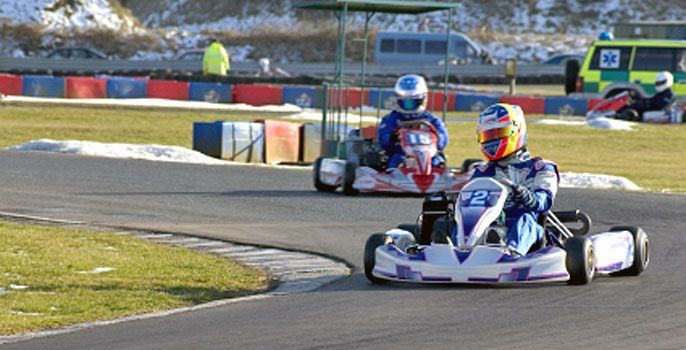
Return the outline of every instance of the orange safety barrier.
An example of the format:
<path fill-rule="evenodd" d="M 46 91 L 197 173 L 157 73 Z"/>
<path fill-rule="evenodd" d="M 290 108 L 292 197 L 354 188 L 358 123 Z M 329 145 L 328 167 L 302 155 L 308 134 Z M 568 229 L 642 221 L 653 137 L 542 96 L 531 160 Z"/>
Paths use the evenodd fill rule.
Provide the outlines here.
<path fill-rule="evenodd" d="M 237 103 L 243 103 L 255 106 L 270 105 L 282 105 L 283 87 L 281 86 L 262 85 L 244 84 L 238 84 L 233 87 L 232 97 L 232 102 Z"/>
<path fill-rule="evenodd" d="M 23 87 L 23 76 L 18 76 L 7 74 L 0 74 L 0 93 L 7 95 L 17 95 L 21 96 Z"/>
<path fill-rule="evenodd" d="M 107 80 L 105 79 L 89 77 L 66 77 L 66 98 L 107 98 Z"/>
<path fill-rule="evenodd" d="M 525 114 L 545 114 L 545 99 L 542 97 L 522 96 L 508 95 L 503 95 L 500 99 L 500 103 L 505 103 L 518 105 L 521 107 Z"/>
<path fill-rule="evenodd" d="M 264 133 L 265 137 L 264 152 L 264 161 L 269 164 L 285 162 L 298 162 L 300 139 L 300 124 L 282 121 L 272 120 L 257 120 L 256 122 L 264 124 Z"/>
<path fill-rule="evenodd" d="M 189 92 L 190 82 L 183 82 L 163 80 L 149 80 L 147 86 L 147 96 L 153 98 L 171 99 L 180 100 L 189 100 Z"/>

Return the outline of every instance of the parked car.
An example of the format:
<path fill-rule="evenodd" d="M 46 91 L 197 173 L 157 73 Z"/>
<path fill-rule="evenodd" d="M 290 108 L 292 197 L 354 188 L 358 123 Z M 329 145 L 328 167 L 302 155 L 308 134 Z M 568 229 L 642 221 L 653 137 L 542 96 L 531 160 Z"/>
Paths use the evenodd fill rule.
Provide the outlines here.
<path fill-rule="evenodd" d="M 567 62 L 571 60 L 575 60 L 576 61 L 580 64 L 582 63 L 584 59 L 584 55 L 578 54 L 559 54 L 553 56 L 541 63 L 546 64 L 555 64 L 566 65 Z"/>
<path fill-rule="evenodd" d="M 377 64 L 393 64 L 397 63 L 416 64 L 434 64 L 445 60 L 447 43 L 446 34 L 438 33 L 380 32 L 376 35 L 375 54 L 375 60 Z M 457 64 L 466 63 L 493 63 L 487 52 L 469 37 L 462 33 L 452 32 L 450 36 L 450 57 Z"/>
<path fill-rule="evenodd" d="M 99 51 L 93 49 L 87 48 L 60 48 L 52 51 L 46 56 L 47 58 L 64 59 L 110 59 L 112 58 Z"/>
<path fill-rule="evenodd" d="M 177 56 L 175 56 L 174 60 L 195 61 L 201 61 L 203 60 L 204 50 L 200 49 L 196 49 L 198 50 L 191 50 L 179 53 Z"/>

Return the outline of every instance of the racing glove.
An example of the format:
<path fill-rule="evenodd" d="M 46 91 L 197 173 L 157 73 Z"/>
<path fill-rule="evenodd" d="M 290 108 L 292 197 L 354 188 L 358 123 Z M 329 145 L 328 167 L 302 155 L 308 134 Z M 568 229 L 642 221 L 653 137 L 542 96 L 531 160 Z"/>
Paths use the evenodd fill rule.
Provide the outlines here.
<path fill-rule="evenodd" d="M 535 198 L 532 193 L 529 189 L 522 185 L 517 185 L 512 187 L 512 200 L 516 203 L 520 204 L 525 208 L 530 210 L 534 210 L 536 206 Z"/>

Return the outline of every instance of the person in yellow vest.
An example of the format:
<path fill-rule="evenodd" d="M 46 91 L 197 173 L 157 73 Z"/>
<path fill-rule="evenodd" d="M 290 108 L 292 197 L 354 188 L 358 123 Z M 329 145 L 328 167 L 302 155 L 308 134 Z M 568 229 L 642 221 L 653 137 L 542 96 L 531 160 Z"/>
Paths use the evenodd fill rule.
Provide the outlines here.
<path fill-rule="evenodd" d="M 210 39 L 211 44 L 206 49 L 203 56 L 203 74 L 211 76 L 225 76 L 230 68 L 230 57 L 221 43 L 215 38 Z"/>

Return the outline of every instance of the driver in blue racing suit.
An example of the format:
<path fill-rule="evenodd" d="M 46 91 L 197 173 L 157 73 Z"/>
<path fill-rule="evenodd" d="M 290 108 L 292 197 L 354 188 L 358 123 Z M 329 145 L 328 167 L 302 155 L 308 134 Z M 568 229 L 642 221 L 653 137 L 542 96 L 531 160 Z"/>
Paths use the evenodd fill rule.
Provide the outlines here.
<path fill-rule="evenodd" d="M 514 183 L 504 209 L 506 234 L 505 238 L 499 236 L 496 230 L 489 231 L 487 235 L 487 243 L 499 243 L 501 238 L 504 238 L 505 245 L 516 255 L 524 256 L 533 245 L 541 239 L 545 229 L 538 224 L 539 215 L 552 209 L 559 182 L 559 174 L 556 164 L 538 157 L 532 158 L 526 148 L 527 135 L 526 124 L 522 110 L 519 106 L 499 103 L 488 107 L 480 116 L 477 129 L 478 139 L 482 153 L 488 158 L 489 162 L 475 169 L 471 179 L 482 177 L 505 178 Z"/>
<path fill-rule="evenodd" d="M 436 116 L 426 111 L 428 89 L 425 81 L 423 77 L 416 75 L 406 75 L 399 78 L 395 86 L 394 90 L 397 100 L 397 105 L 395 110 L 382 118 L 377 133 L 381 146 L 389 157 L 387 168 L 389 170 L 404 166 L 405 156 L 398 140 L 398 131 L 401 122 L 413 120 L 425 120 L 429 122 L 436 128 L 437 134 L 437 147 L 440 152 L 447 146 L 448 140 L 448 133 L 442 121 Z M 438 167 L 444 166 L 445 158 L 439 153 L 432 158 L 432 167 Z"/>

